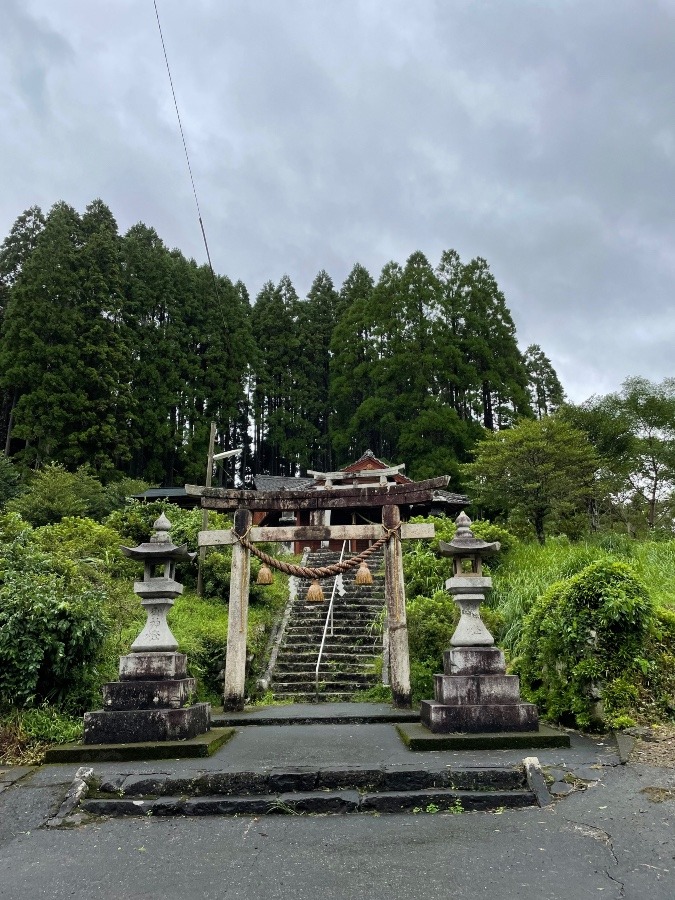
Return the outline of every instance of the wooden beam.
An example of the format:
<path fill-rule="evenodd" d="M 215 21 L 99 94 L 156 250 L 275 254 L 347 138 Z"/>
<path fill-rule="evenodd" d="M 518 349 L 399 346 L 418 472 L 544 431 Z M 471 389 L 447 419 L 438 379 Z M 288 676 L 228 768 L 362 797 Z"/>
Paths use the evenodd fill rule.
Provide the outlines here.
<path fill-rule="evenodd" d="M 405 464 L 400 464 L 393 467 L 382 469 L 363 469 L 352 472 L 339 471 L 335 472 L 320 472 L 311 470 L 307 470 L 307 475 L 319 479 L 329 479 L 334 481 L 341 480 L 365 477 L 395 476 L 405 469 Z"/>
<path fill-rule="evenodd" d="M 427 480 L 402 484 L 373 485 L 338 489 L 263 492 L 185 485 L 186 491 L 190 496 L 202 496 L 202 508 L 224 510 L 247 508 L 252 511 L 286 511 L 349 508 L 420 504 L 428 503 L 433 500 L 435 491 L 447 487 L 449 475 Z"/>
<path fill-rule="evenodd" d="M 290 542 L 340 540 L 377 540 L 383 536 L 382 525 L 335 525 L 328 526 L 253 527 L 248 536 L 251 542 Z M 232 545 L 237 541 L 232 530 L 199 531 L 198 543 L 199 547 Z M 434 524 L 418 523 L 401 525 L 401 539 L 432 539 L 435 534 Z"/>
<path fill-rule="evenodd" d="M 385 572 L 385 597 L 387 612 L 387 626 L 389 634 L 389 650 L 390 682 L 394 707 L 411 708 L 411 691 L 409 653 L 401 540 L 395 539 L 387 542 L 384 550 Z M 392 529 L 397 528 L 400 523 L 400 511 L 397 505 L 383 507 L 382 522 L 385 527 Z"/>
<path fill-rule="evenodd" d="M 224 709 L 232 711 L 243 710 L 245 699 L 245 682 L 248 608 L 250 573 L 250 551 L 237 541 L 232 550 L 231 574 L 228 613 L 228 628 L 224 688 Z M 248 509 L 238 509 L 235 515 L 234 529 L 238 535 L 243 536 L 251 525 L 252 516 Z"/>

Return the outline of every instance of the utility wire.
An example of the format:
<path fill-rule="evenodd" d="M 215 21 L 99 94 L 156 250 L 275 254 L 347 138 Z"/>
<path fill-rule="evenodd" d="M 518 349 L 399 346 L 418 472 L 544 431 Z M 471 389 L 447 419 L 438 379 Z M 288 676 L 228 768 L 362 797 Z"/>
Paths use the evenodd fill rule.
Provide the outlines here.
<path fill-rule="evenodd" d="M 212 263 L 208 243 L 204 226 L 194 179 L 182 122 L 179 110 L 167 53 L 160 21 L 157 4 L 157 0 L 153 0 L 157 23 L 164 56 L 176 113 L 185 154 L 188 170 L 198 214 L 198 218 L 200 226 L 209 266 L 214 282 L 216 293 L 218 293 L 218 285 L 214 269 Z"/>

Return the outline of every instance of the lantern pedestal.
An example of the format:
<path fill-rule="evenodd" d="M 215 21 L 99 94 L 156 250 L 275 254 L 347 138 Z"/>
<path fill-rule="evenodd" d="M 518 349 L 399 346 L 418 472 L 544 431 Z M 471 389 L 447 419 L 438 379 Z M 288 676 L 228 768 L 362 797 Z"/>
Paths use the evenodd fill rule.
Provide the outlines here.
<path fill-rule="evenodd" d="M 132 645 L 132 652 L 120 658 L 119 680 L 103 685 L 103 709 L 86 713 L 84 717 L 84 743 L 88 745 L 175 741 L 191 739 L 210 730 L 210 703 L 190 704 L 196 688 L 195 679 L 187 676 L 187 656 L 176 651 L 178 644 L 166 621 L 166 615 L 183 588 L 174 578 L 176 561 L 190 561 L 195 555 L 187 552 L 186 546 L 176 547 L 169 539 L 170 522 L 163 515 L 154 523 L 155 533 L 149 542 L 134 548 L 122 548 L 126 556 L 145 562 L 144 580 L 135 583 L 134 589 L 147 613 L 147 623 Z"/>
<path fill-rule="evenodd" d="M 434 675 L 434 700 L 423 701 L 421 705 L 421 722 L 434 733 L 464 732 L 469 733 L 538 731 L 538 717 L 536 705 L 520 701 L 519 676 L 505 675 L 505 662 L 502 652 L 494 647 L 463 647 L 452 649 L 444 654 L 444 674 Z"/>

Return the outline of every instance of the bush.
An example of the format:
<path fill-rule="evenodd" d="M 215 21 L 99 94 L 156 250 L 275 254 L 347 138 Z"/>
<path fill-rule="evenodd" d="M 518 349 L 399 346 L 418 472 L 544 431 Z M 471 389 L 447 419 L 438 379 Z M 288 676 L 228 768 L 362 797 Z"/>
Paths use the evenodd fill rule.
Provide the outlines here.
<path fill-rule="evenodd" d="M 627 688 L 648 664 L 643 648 L 652 620 L 653 608 L 646 589 L 626 564 L 602 557 L 571 578 L 552 585 L 534 604 L 525 619 L 519 649 L 520 655 L 513 667 L 520 675 L 524 695 L 537 704 L 546 715 L 584 728 L 604 724 L 605 716 L 602 700 L 606 698 L 607 712 L 615 716 L 626 714 L 635 706 L 636 694 Z"/>
<path fill-rule="evenodd" d="M 90 516 L 98 520 L 106 511 L 105 492 L 99 480 L 85 467 L 81 467 L 75 472 L 69 472 L 61 464 L 51 463 L 35 474 L 22 494 L 9 501 L 6 506 L 7 510 L 19 513 L 23 519 L 35 526 L 48 525 L 59 521 L 66 516 Z"/>
<path fill-rule="evenodd" d="M 148 540 L 152 533 L 154 521 L 164 512 L 173 524 L 176 510 L 180 512 L 179 506 L 162 501 L 142 502 L 131 498 L 126 500 L 124 506 L 111 512 L 104 520 L 103 524 L 116 531 L 130 546 L 135 546 Z"/>
<path fill-rule="evenodd" d="M 121 552 L 121 538 L 118 531 L 87 518 L 66 517 L 57 524 L 37 528 L 33 535 L 36 546 L 45 553 L 67 557 L 75 562 L 102 572 L 132 580 L 138 569 L 137 565 L 127 559 Z"/>
<path fill-rule="evenodd" d="M 106 631 L 103 614 L 104 593 L 80 581 L 49 572 L 18 572 L 10 569 L 4 576 L 0 589 L 0 705 L 35 705 L 43 702 L 68 703 L 74 707 L 89 704 L 92 687 L 90 670 L 103 643 Z"/>

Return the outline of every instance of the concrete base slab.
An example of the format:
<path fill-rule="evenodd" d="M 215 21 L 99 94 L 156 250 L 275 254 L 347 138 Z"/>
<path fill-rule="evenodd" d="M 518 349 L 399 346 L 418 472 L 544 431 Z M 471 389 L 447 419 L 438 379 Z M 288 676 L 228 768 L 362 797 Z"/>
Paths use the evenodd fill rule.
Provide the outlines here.
<path fill-rule="evenodd" d="M 461 750 L 483 750 L 520 748 L 527 749 L 535 749 L 551 747 L 570 747 L 570 738 L 568 734 L 541 723 L 536 731 L 527 732 L 475 733 L 433 733 L 421 724 L 400 723 L 395 726 L 398 733 L 408 749 L 416 751 Z"/>
<path fill-rule="evenodd" d="M 208 732 L 183 741 L 173 741 L 103 744 L 68 744 L 51 747 L 45 754 L 45 763 L 103 762 L 116 761 L 173 759 L 204 758 L 210 756 L 231 739 L 235 733 L 235 728 L 213 728 Z"/>

